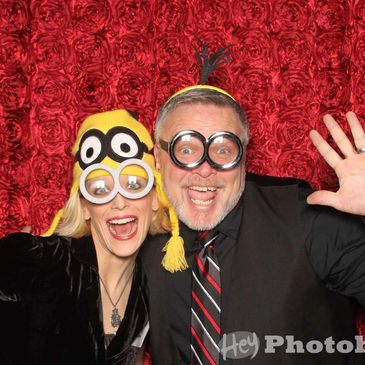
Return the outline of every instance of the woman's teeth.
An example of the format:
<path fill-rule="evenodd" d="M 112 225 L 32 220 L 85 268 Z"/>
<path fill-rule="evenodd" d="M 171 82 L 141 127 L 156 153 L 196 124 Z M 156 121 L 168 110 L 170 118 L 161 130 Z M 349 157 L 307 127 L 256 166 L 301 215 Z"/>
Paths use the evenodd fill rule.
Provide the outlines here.
<path fill-rule="evenodd" d="M 129 217 L 128 218 L 114 219 L 108 221 L 108 223 L 113 224 L 125 224 L 136 220 L 135 218 Z"/>
<path fill-rule="evenodd" d="M 136 228 L 136 223 L 135 225 L 136 218 L 129 217 L 127 218 L 113 219 L 108 221 L 108 225 L 111 233 L 118 236 L 125 236 L 131 234 Z"/>

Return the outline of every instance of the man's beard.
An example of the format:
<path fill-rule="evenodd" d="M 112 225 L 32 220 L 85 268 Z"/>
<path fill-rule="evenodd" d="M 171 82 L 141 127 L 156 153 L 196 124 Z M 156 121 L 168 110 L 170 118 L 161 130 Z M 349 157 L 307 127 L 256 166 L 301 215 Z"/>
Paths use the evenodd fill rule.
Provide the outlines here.
<path fill-rule="evenodd" d="M 170 194 L 164 183 L 164 190 L 180 221 L 184 223 L 188 227 L 193 230 L 200 231 L 210 230 L 214 228 L 223 221 L 226 216 L 231 212 L 238 202 L 244 190 L 245 186 L 245 177 L 243 176 L 241 184 L 239 191 L 228 199 L 227 204 L 224 204 L 223 208 L 210 222 L 206 222 L 206 213 L 204 212 L 194 214 L 194 216 L 190 218 L 185 213 L 182 204 L 179 205 L 179 203 L 177 199 L 170 195 Z"/>

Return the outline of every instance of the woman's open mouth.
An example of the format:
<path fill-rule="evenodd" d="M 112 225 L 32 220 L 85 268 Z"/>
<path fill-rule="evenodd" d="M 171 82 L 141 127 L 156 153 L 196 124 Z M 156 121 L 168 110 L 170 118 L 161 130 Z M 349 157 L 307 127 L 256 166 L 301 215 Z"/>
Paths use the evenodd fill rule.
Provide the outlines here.
<path fill-rule="evenodd" d="M 137 233 L 138 225 L 138 218 L 135 216 L 129 216 L 127 217 L 115 217 L 107 221 L 108 228 L 111 234 L 115 239 L 122 240 L 126 240 L 130 239 Z"/>

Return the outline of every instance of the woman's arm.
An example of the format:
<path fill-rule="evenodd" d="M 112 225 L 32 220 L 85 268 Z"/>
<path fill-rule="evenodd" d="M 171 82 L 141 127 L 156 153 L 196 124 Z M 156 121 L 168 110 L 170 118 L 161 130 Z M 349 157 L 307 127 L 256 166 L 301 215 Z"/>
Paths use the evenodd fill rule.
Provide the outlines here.
<path fill-rule="evenodd" d="M 41 239 L 26 233 L 16 233 L 0 239 L 0 300 L 11 302 L 20 301 L 22 297 L 21 293 L 29 286 L 40 271 L 43 254 L 43 244 Z"/>

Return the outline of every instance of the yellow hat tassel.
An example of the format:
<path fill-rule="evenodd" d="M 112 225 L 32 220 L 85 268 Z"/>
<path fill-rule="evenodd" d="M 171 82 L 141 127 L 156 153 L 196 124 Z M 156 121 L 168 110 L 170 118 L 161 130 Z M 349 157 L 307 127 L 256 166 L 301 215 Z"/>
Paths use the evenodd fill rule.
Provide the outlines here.
<path fill-rule="evenodd" d="M 56 229 L 60 221 L 63 217 L 63 209 L 60 209 L 55 216 L 49 228 L 45 233 L 41 234 L 41 236 L 46 237 L 48 237 L 52 235 Z"/>
<path fill-rule="evenodd" d="M 173 208 L 170 205 L 169 209 L 169 213 L 171 225 L 171 230 L 172 236 L 163 248 L 163 252 L 166 252 L 163 258 L 162 262 L 162 266 L 168 271 L 172 273 L 184 270 L 188 268 L 185 256 L 184 243 L 183 238 L 179 234 L 179 222 L 176 214 Z"/>
<path fill-rule="evenodd" d="M 188 265 L 185 256 L 184 243 L 183 239 L 179 234 L 179 221 L 175 211 L 171 205 L 162 187 L 162 182 L 161 175 L 157 172 L 155 172 L 156 189 L 159 196 L 161 202 L 164 206 L 168 208 L 169 215 L 171 227 L 171 237 L 168 241 L 163 249 L 163 252 L 166 252 L 163 258 L 162 262 L 162 266 L 168 271 L 172 273 L 184 270 L 188 268 Z"/>

